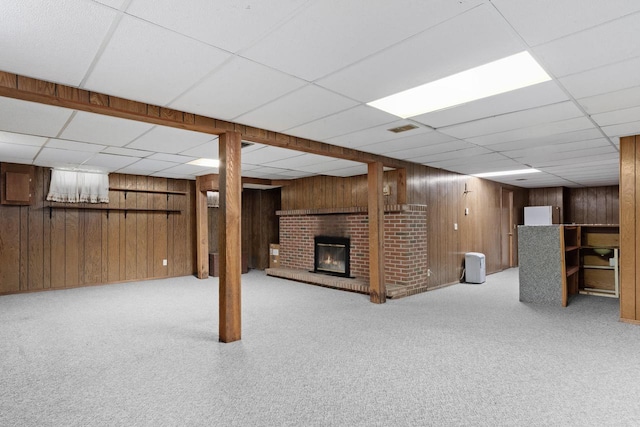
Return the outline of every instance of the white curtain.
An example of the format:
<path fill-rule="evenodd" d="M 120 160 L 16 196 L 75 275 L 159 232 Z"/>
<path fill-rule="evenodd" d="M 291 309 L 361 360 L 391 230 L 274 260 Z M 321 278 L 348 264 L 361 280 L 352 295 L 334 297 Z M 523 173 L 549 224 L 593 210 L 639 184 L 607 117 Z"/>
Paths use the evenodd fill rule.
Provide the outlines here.
<path fill-rule="evenodd" d="M 72 171 L 53 169 L 52 172 L 50 188 L 47 198 L 48 201 L 64 202 L 71 203 L 85 202 L 94 203 L 109 203 L 108 192 L 109 183 L 108 174 L 102 173 Z"/>
<path fill-rule="evenodd" d="M 207 191 L 207 206 L 210 207 L 218 208 L 219 206 L 219 192 L 217 191 Z"/>

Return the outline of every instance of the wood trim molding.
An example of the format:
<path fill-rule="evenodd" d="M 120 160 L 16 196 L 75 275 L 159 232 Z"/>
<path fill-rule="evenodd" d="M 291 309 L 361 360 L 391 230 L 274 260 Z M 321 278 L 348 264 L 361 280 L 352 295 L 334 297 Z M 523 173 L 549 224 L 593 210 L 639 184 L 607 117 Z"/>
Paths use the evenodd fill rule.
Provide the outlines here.
<path fill-rule="evenodd" d="M 412 163 L 361 151 L 288 135 L 217 119 L 108 95 L 6 72 L 0 70 L 0 96 L 110 116 L 215 135 L 220 135 L 228 131 L 238 132 L 243 140 L 330 157 L 365 163 L 379 162 L 386 166 L 394 168 L 404 168 Z"/>

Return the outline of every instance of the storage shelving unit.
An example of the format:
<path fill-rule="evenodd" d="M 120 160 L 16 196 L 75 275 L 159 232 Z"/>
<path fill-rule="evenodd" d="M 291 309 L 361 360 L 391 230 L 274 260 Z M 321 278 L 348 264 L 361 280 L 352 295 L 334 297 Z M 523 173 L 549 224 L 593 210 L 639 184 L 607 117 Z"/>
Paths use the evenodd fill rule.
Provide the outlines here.
<path fill-rule="evenodd" d="M 582 229 L 582 244 L 580 260 L 581 268 L 579 293 L 583 294 L 595 295 L 619 298 L 619 226 L 585 225 Z"/>
<path fill-rule="evenodd" d="M 569 296 L 577 293 L 579 286 L 580 258 L 581 235 L 580 226 L 572 226 L 566 225 L 560 227 L 561 264 L 562 270 L 562 306 L 566 308 Z"/>

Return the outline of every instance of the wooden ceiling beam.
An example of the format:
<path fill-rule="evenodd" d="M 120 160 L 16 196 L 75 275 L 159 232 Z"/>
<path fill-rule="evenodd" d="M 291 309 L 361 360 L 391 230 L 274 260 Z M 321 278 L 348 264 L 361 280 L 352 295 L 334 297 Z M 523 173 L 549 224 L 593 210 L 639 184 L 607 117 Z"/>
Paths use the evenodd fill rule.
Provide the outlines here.
<path fill-rule="evenodd" d="M 148 123 L 215 135 L 220 135 L 228 131 L 239 132 L 243 140 L 324 156 L 364 163 L 377 162 L 391 168 L 406 168 L 409 162 L 369 153 L 353 149 L 297 137 L 239 124 L 126 99 L 73 87 L 0 71 L 0 96 L 27 101 Z"/>

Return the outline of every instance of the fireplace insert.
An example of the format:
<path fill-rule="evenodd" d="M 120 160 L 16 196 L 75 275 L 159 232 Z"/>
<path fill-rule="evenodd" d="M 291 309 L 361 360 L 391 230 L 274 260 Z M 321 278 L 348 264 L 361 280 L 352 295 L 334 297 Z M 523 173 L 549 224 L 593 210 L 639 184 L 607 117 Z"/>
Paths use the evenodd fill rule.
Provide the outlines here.
<path fill-rule="evenodd" d="M 342 237 L 322 236 L 314 236 L 315 247 L 314 266 L 314 272 L 327 274 L 344 277 L 350 277 L 350 239 Z"/>

